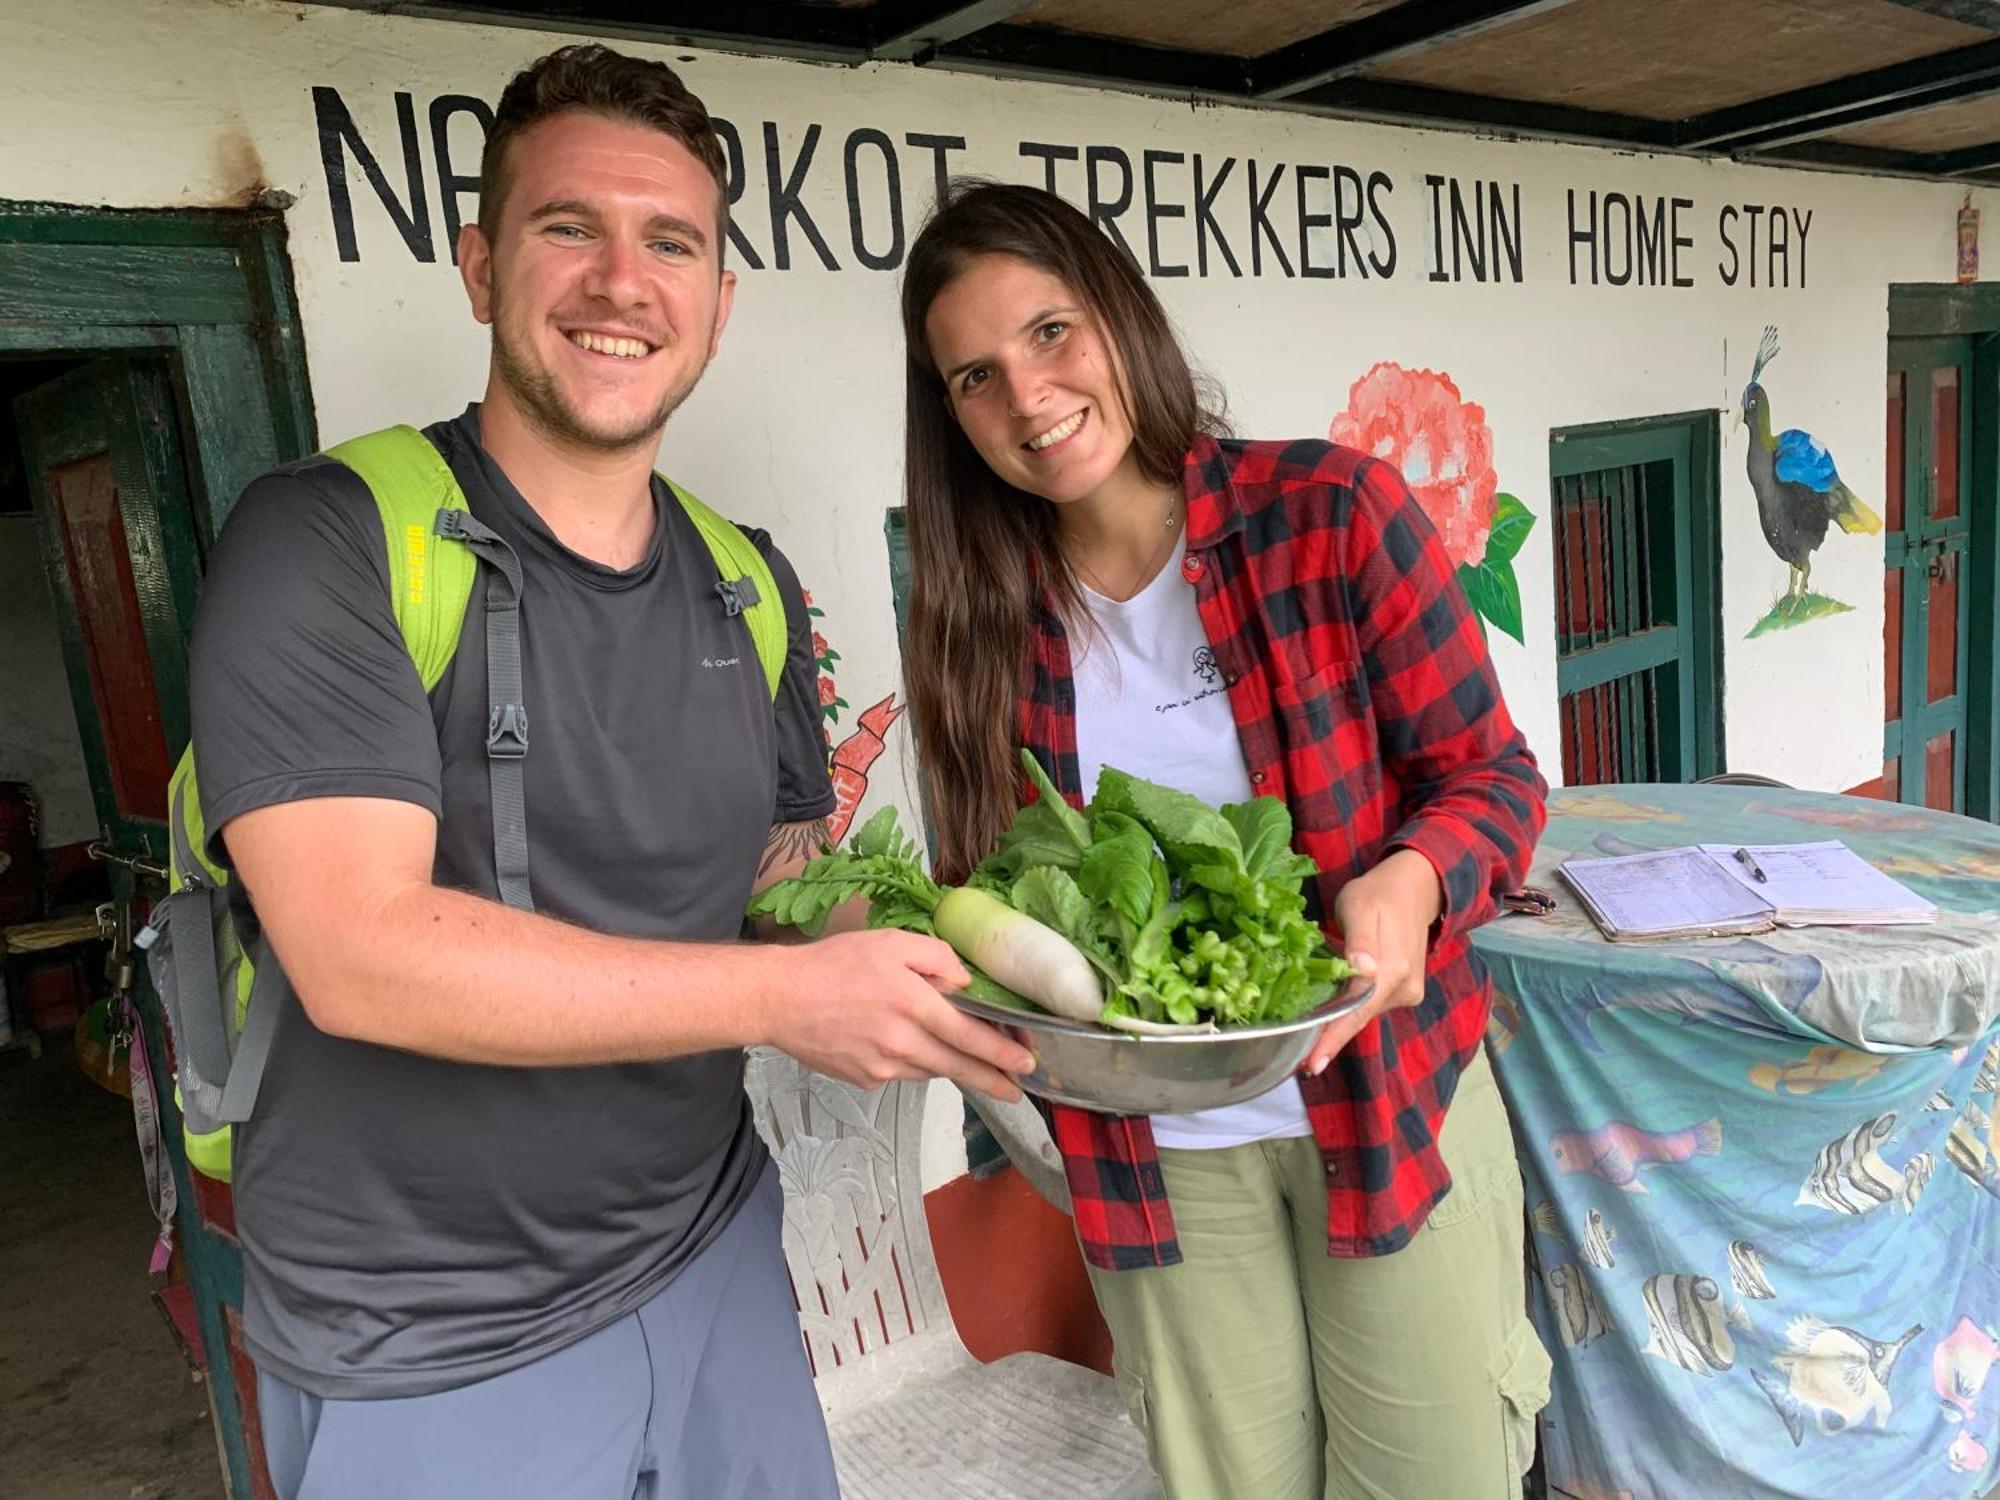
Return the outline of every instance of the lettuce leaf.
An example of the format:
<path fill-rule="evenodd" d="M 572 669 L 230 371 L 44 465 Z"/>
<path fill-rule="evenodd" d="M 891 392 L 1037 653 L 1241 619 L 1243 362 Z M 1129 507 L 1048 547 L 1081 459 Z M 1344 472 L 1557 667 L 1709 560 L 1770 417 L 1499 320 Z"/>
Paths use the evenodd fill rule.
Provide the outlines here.
<path fill-rule="evenodd" d="M 1240 870 L 1243 866 L 1243 846 L 1235 828 L 1220 812 L 1188 794 L 1107 767 L 1101 772 L 1091 809 L 1093 813 L 1118 812 L 1133 818 L 1150 832 L 1177 872 L 1198 865 L 1219 865 Z"/>

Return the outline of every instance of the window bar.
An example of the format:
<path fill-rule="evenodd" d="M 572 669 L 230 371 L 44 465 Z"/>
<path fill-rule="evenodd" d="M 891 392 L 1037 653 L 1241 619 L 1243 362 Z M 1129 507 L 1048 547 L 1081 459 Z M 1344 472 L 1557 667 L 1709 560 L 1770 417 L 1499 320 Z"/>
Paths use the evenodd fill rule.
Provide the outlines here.
<path fill-rule="evenodd" d="M 1650 747 L 1646 732 L 1644 705 L 1644 674 L 1642 670 L 1623 679 L 1621 689 L 1628 701 L 1628 721 L 1632 727 L 1633 739 L 1628 751 L 1623 779 L 1628 782 L 1640 782 L 1646 780 L 1646 768 Z"/>
<path fill-rule="evenodd" d="M 1579 758 L 1583 781 L 1594 784 L 1601 779 L 1598 773 L 1599 728 L 1591 689 L 1583 689 L 1577 695 L 1581 752 Z"/>
<path fill-rule="evenodd" d="M 1658 701 L 1658 686 L 1659 668 L 1648 670 L 1646 684 L 1652 746 L 1650 781 L 1659 782 L 1665 780 L 1665 748 L 1660 731 L 1660 717 Z M 1681 779 L 1687 769 L 1676 766 L 1676 779 Z M 1678 761 L 1678 750 L 1676 746 L 1675 756 Z"/>
<path fill-rule="evenodd" d="M 1627 593 L 1630 611 L 1629 633 L 1638 634 L 1651 626 L 1642 581 L 1644 575 L 1646 496 L 1646 471 L 1644 466 L 1634 466 L 1627 470 L 1626 509 L 1625 523 L 1628 539 L 1626 552 L 1627 574 Z"/>
<path fill-rule="evenodd" d="M 1577 476 L 1569 539 L 1571 596 L 1570 605 L 1573 631 L 1572 648 L 1579 651 L 1587 649 L 1590 641 L 1588 593 L 1588 525 L 1589 493 L 1588 476 Z"/>
<path fill-rule="evenodd" d="M 1622 638 L 1632 633 L 1627 612 L 1626 567 L 1627 537 L 1626 514 L 1628 507 L 1627 487 L 1630 469 L 1606 470 L 1606 536 L 1609 565 L 1607 570 L 1608 626 L 1611 638 Z"/>
<path fill-rule="evenodd" d="M 1632 703 L 1632 717 L 1635 728 L 1636 741 L 1630 761 L 1630 774 L 1627 779 L 1633 781 L 1649 780 L 1649 769 L 1653 746 L 1647 709 L 1647 681 L 1651 668 L 1633 674 L 1627 683 Z"/>
<path fill-rule="evenodd" d="M 1641 601 L 1640 612 L 1644 625 L 1648 628 L 1660 623 L 1654 613 L 1652 544 L 1653 540 L 1653 499 L 1651 479 L 1651 466 L 1639 466 L 1637 470 L 1638 486 L 1638 514 L 1635 525 L 1638 543 L 1638 576 Z"/>
<path fill-rule="evenodd" d="M 1617 750 L 1608 689 L 1610 684 L 1599 684 L 1593 691 L 1598 732 L 1597 775 L 1596 780 L 1601 783 L 1610 780 L 1610 768 L 1614 765 Z"/>
<path fill-rule="evenodd" d="M 1608 727 L 1609 751 L 1606 761 L 1604 779 L 1607 783 L 1623 780 L 1623 761 L 1625 753 L 1625 738 L 1620 717 L 1622 707 L 1619 689 L 1622 679 L 1613 678 L 1604 683 L 1601 690 Z"/>
<path fill-rule="evenodd" d="M 1578 649 L 1587 650 L 1594 639 L 1589 565 L 1591 516 L 1594 503 L 1594 490 L 1590 476 L 1579 476 L 1577 501 L 1572 538 L 1572 578 Z"/>
<path fill-rule="evenodd" d="M 1595 646 L 1603 642 L 1605 625 L 1603 563 L 1602 555 L 1604 507 L 1600 483 L 1589 485 L 1589 504 L 1585 512 L 1584 563 L 1589 644 Z"/>
<path fill-rule="evenodd" d="M 1610 516 L 1611 550 L 1611 583 L 1616 601 L 1615 624 L 1617 637 L 1629 638 L 1636 630 L 1629 582 L 1633 470 L 1627 465 L 1609 473 L 1613 494 Z M 1618 694 L 1620 713 L 1619 722 L 1625 744 L 1625 757 L 1621 764 L 1621 780 L 1631 780 L 1631 758 L 1640 743 L 1636 696 L 1628 682 L 1622 682 Z"/>
<path fill-rule="evenodd" d="M 1567 477 L 1556 479 L 1552 487 L 1552 520 L 1555 543 L 1555 594 L 1558 655 L 1567 655 L 1572 647 L 1569 614 L 1569 561 L 1568 556 L 1570 495 L 1571 483 Z"/>
<path fill-rule="evenodd" d="M 1571 479 L 1565 536 L 1565 553 L 1568 581 L 1568 592 L 1565 603 L 1569 635 L 1569 649 L 1574 652 L 1587 646 L 1588 638 L 1587 608 L 1584 596 L 1584 515 L 1586 504 L 1583 478 L 1578 476 Z"/>
<path fill-rule="evenodd" d="M 1625 734 L 1620 766 L 1620 781 L 1629 783 L 1643 779 L 1641 769 L 1646 748 L 1639 721 L 1638 709 L 1637 674 L 1621 677 L 1618 681 L 1618 693 L 1621 704 L 1621 721 Z"/>
<path fill-rule="evenodd" d="M 1595 783 L 1600 779 L 1597 771 L 1598 749 L 1598 725 L 1590 689 L 1583 689 L 1576 696 L 1580 741 L 1579 763 L 1582 779 L 1587 783 Z"/>

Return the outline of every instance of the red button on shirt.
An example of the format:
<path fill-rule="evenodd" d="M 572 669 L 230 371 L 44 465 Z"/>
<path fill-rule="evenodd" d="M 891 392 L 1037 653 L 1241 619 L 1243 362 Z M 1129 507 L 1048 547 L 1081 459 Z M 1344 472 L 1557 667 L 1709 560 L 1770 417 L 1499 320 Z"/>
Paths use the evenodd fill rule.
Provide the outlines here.
<path fill-rule="evenodd" d="M 1205 564 L 1201 557 L 1194 555 L 1190 555 L 1185 558 L 1181 570 L 1185 579 L 1192 582 L 1201 578 L 1205 570 Z"/>

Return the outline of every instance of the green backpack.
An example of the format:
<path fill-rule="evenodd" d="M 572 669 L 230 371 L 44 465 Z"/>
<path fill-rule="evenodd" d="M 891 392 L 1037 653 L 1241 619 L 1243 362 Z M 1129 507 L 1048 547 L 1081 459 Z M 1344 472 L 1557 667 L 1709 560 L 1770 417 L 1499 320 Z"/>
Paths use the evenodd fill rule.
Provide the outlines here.
<path fill-rule="evenodd" d="M 398 426 L 351 440 L 326 451 L 368 483 L 383 521 L 395 618 L 426 692 L 435 687 L 454 656 L 479 566 L 489 568 L 485 615 L 490 711 L 487 743 L 496 865 L 503 902 L 531 910 L 523 774 L 528 739 L 519 642 L 520 566 L 510 547 L 470 514 L 457 478 L 434 446 L 412 427 Z M 249 1119 L 288 984 L 268 949 L 246 950 L 228 905 L 229 873 L 209 860 L 192 744 L 183 755 L 170 783 L 170 889 L 138 937 L 169 1023 L 188 1160 L 193 1168 L 224 1182 L 231 1177 L 231 1124 Z M 774 701 L 789 642 L 783 603 L 764 557 L 740 529 L 668 481 L 714 558 L 723 612 L 746 621 Z"/>

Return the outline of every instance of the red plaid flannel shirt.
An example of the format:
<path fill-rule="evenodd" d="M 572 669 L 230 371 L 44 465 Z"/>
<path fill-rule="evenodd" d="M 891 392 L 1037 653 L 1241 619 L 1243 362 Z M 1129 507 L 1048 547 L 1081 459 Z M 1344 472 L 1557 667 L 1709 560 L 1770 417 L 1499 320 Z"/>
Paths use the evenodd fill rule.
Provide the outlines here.
<path fill-rule="evenodd" d="M 1246 442 L 1202 437 L 1186 458 L 1187 548 L 1183 569 L 1225 682 L 1252 786 L 1286 801 L 1295 820 L 1295 847 L 1317 862 L 1319 911 L 1330 914 L 1339 887 L 1396 848 L 1416 849 L 1437 869 L 1443 892 L 1442 914 L 1431 936 L 1424 1001 L 1389 1013 L 1358 1036 L 1320 1077 L 1299 1080 L 1327 1169 L 1329 1254 L 1345 1258 L 1388 1254 L 1407 1244 L 1451 1185 L 1436 1142 L 1446 1109 L 1484 1031 L 1492 989 L 1470 952 L 1469 932 L 1494 914 L 1498 895 L 1523 880 L 1544 820 L 1546 785 L 1504 705 L 1483 637 L 1433 528 L 1395 470 L 1359 452 L 1322 442 Z M 1080 1239 L 1090 1263 L 1109 1270 L 1168 1265 L 1181 1258 L 1149 1120 L 1051 1106 L 1052 1132 L 1064 1156 Z M 1064 797 L 1080 805 L 1073 678 L 1065 629 L 1046 596 L 1035 616 L 1018 731 Z"/>

